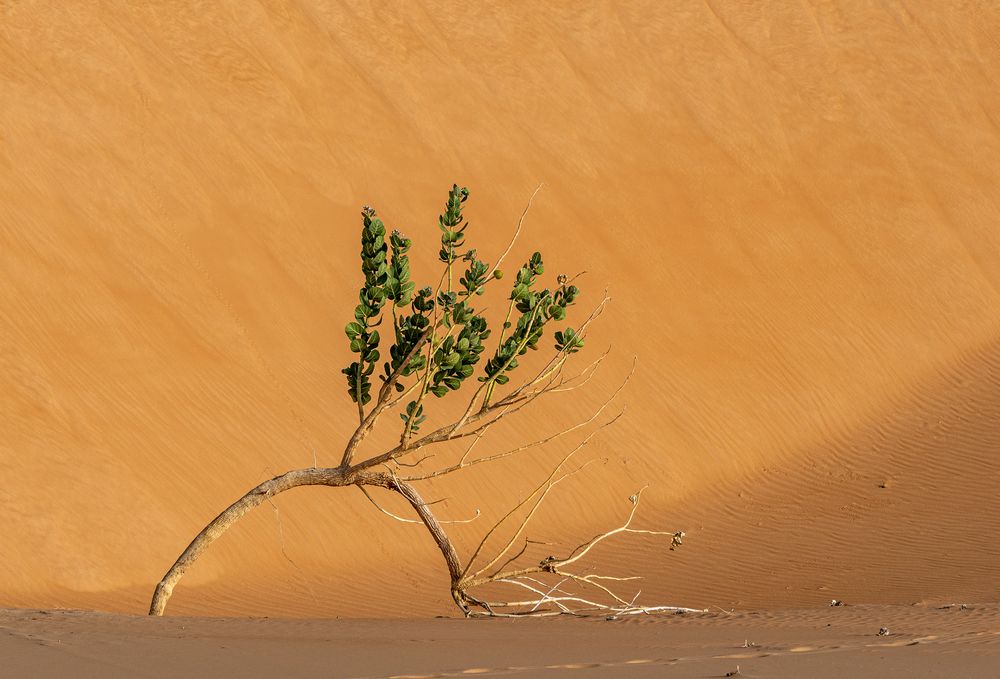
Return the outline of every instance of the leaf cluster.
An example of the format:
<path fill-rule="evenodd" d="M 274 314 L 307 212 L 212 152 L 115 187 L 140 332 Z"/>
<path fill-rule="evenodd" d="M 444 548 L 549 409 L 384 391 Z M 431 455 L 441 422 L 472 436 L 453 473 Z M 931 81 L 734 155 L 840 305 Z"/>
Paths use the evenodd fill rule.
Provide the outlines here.
<path fill-rule="evenodd" d="M 547 325 L 551 320 L 560 321 L 565 320 L 567 308 L 574 303 L 580 290 L 574 285 L 568 285 L 565 275 L 557 278 L 559 286 L 554 292 L 548 289 L 534 290 L 536 279 L 545 271 L 542 255 L 536 251 L 518 271 L 510 296 L 512 307 L 521 315 L 512 323 L 508 320 L 505 324 L 505 330 L 513 325 L 513 330 L 508 338 L 501 343 L 493 357 L 487 363 L 484 376 L 480 377 L 480 381 L 492 380 L 501 386 L 509 381 L 508 373 L 518 367 L 517 357 L 523 355 L 529 350 L 536 350 Z M 572 353 L 583 346 L 583 340 L 570 328 L 557 333 L 556 351 Z M 560 338 L 565 336 L 574 337 L 572 351 L 567 350 L 568 345 Z"/>
<path fill-rule="evenodd" d="M 373 209 L 367 206 L 362 210 L 361 249 L 361 271 L 364 278 L 353 320 L 344 329 L 357 359 L 342 371 L 346 376 L 348 392 L 364 418 L 364 408 L 372 399 L 370 378 L 380 357 L 379 327 L 385 307 L 392 311 L 393 337 L 380 379 L 392 383 L 398 393 L 419 385 L 419 389 L 400 414 L 404 424 L 403 441 L 426 420 L 424 398 L 427 393 L 440 398 L 459 389 L 475 372 L 492 334 L 487 318 L 472 306 L 474 299 L 483 294 L 486 285 L 502 277 L 498 269 L 491 277 L 489 264 L 478 258 L 475 248 L 464 251 L 467 224 L 462 210 L 470 194 L 467 188 L 453 185 L 438 221 L 442 236 L 438 259 L 447 267 L 436 292 L 430 285 L 417 289 L 411 278 L 409 254 L 413 242 L 397 230 L 386 241 L 386 228 Z M 497 346 L 478 377 L 479 383 L 506 385 L 510 371 L 518 367 L 517 357 L 537 348 L 550 321 L 562 321 L 580 291 L 561 275 L 554 290 L 535 288 L 545 269 L 541 253 L 536 252 L 518 269 L 509 294 L 510 309 Z M 554 333 L 556 352 L 573 353 L 583 346 L 583 338 L 570 327 Z M 452 267 L 459 261 L 466 263 L 456 288 L 452 289 Z M 407 387 L 402 379 L 416 377 L 418 383 Z"/>
<path fill-rule="evenodd" d="M 459 188 L 456 183 L 450 191 L 445 207 L 445 212 L 439 216 L 439 227 L 442 232 L 439 256 L 440 261 L 449 264 L 456 260 L 457 249 L 464 245 L 464 233 L 467 225 L 462 214 L 462 206 L 469 197 L 469 190 L 465 187 Z"/>
<path fill-rule="evenodd" d="M 362 211 L 363 223 L 361 234 L 361 267 L 365 282 L 359 292 L 359 304 L 355 307 L 354 320 L 346 325 L 345 330 L 353 353 L 359 354 L 358 359 L 341 371 L 347 376 L 348 392 L 353 400 L 363 406 L 371 401 L 371 386 L 370 377 L 380 356 L 379 350 L 380 336 L 377 327 L 381 322 L 380 312 L 389 296 L 388 292 L 389 270 L 387 263 L 387 245 L 385 239 L 385 227 L 373 208 L 365 206 Z"/>

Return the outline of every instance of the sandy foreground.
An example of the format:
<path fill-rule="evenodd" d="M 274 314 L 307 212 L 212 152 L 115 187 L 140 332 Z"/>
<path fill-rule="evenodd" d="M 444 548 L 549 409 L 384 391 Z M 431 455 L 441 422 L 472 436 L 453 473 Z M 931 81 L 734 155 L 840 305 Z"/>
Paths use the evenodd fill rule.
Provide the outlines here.
<path fill-rule="evenodd" d="M 839 676 L 894 671 L 896 676 L 997 676 L 1000 617 L 1000 98 L 1000 6 L 990 2 L 672 2 L 508 3 L 478 10 L 461 3 L 246 2 L 49 3 L 0 1 L 0 605 L 0 676 L 128 676 L 312 674 L 352 677 L 496 675 L 705 676 Z M 198 529 L 246 489 L 289 468 L 336 464 L 357 420 L 339 372 L 352 359 L 343 332 L 356 300 L 359 210 L 365 203 L 414 239 L 413 274 L 420 284 L 437 280 L 437 216 L 453 181 L 471 187 L 469 244 L 491 261 L 503 250 L 529 195 L 543 182 L 511 260 L 519 262 L 541 249 L 550 275 L 587 270 L 574 323 L 608 290 L 614 301 L 594 328 L 580 365 L 612 349 L 584 394 L 535 406 L 478 444 L 486 454 L 586 419 L 638 360 L 639 370 L 612 412 L 628 411 L 579 456 L 593 465 L 554 491 L 531 526 L 533 563 L 621 522 L 631 494 L 646 486 L 637 526 L 687 533 L 683 548 L 669 552 L 663 540 L 633 535 L 596 549 L 587 571 L 644 578 L 625 587 L 643 603 L 708 608 L 708 615 L 632 620 L 465 621 L 433 617 L 454 615 L 439 555 L 421 527 L 389 520 L 355 490 L 297 489 L 260 508 L 213 546 L 176 589 L 164 620 L 142 619 L 154 585 Z M 497 518 L 543 477 L 578 438 L 422 486 L 445 519 L 481 518 L 450 529 L 463 559 Z M 465 449 L 451 446 L 423 464 L 426 470 L 456 460 Z M 399 439 L 391 426 L 367 442 L 372 455 Z M 507 303 L 499 288 L 482 298 L 492 313 Z M 408 506 L 379 495 L 386 509 L 405 515 Z"/>
<path fill-rule="evenodd" d="M 767 678 L 873 676 L 920 678 L 1000 676 L 1000 609 L 996 606 L 865 606 L 786 611 L 689 614 L 610 621 L 598 619 L 506 620 L 294 620 L 290 619 L 146 618 L 77 611 L 0 610 L 0 649 L 5 677 L 126 677 L 149 678 L 186 676 L 237 677 L 335 677 L 339 679 L 422 679 L 476 676 L 548 677 L 718 677 L 735 676 Z M 881 627 L 888 628 L 888 636 L 877 636 Z"/>

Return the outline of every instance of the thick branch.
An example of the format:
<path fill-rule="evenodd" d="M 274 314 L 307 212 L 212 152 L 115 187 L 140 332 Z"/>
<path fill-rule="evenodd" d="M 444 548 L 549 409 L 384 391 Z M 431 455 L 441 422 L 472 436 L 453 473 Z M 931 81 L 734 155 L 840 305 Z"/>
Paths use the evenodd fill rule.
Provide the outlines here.
<path fill-rule="evenodd" d="M 400 493 L 412 506 L 431 534 L 443 555 L 448 567 L 453 589 L 461 577 L 462 571 L 461 562 L 455 549 L 440 523 L 418 492 L 412 485 L 387 475 L 379 475 L 388 478 L 388 484 L 384 486 Z"/>
<path fill-rule="evenodd" d="M 452 583 L 453 596 L 457 604 L 467 613 L 468 609 L 460 598 L 456 588 L 462 572 L 461 562 L 453 545 L 429 506 L 413 486 L 386 473 L 354 472 L 340 468 L 306 468 L 287 472 L 262 483 L 249 491 L 210 522 L 195 538 L 166 573 L 156 587 L 150 604 L 149 615 L 161 616 L 177 583 L 205 550 L 227 530 L 251 510 L 281 493 L 299 486 L 324 486 L 339 487 L 351 485 L 366 485 L 382 487 L 399 493 L 409 502 L 434 539 L 446 562 Z"/>
<path fill-rule="evenodd" d="M 199 533 L 166 573 L 156 587 L 151 603 L 149 614 L 158 616 L 162 614 L 176 584 L 188 569 L 207 548 L 238 520 L 251 510 L 272 497 L 292 488 L 304 485 L 316 485 L 339 486 L 345 485 L 345 477 L 341 469 L 333 468 L 309 468 L 288 472 L 264 482 L 253 488 L 216 517 Z"/>

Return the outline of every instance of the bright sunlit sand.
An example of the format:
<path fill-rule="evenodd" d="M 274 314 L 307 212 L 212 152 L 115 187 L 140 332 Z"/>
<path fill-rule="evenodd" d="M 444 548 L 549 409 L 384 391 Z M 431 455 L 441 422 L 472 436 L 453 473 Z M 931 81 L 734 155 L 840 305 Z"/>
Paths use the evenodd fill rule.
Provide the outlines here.
<path fill-rule="evenodd" d="M 912 676 L 983 676 L 1000 658 L 1000 457 L 1000 10 L 989 3 L 685 2 L 510 3 L 479 9 L 460 3 L 309 2 L 154 2 L 120 5 L 0 2 L 0 602 L 0 652 L 16 676 L 139 676 L 313 674 L 337 657 L 337 677 L 558 676 L 726 676 L 841 676 L 851 668 L 907 667 Z M 576 323 L 608 292 L 612 302 L 591 329 L 579 366 L 611 353 L 578 397 L 540 401 L 479 444 L 483 453 L 567 427 L 600 407 L 638 360 L 635 376 L 616 402 L 628 410 L 580 453 L 592 465 L 552 490 L 530 532 L 540 559 L 622 524 L 632 494 L 645 486 L 636 527 L 685 533 L 683 548 L 644 534 L 608 541 L 590 555 L 594 572 L 643 577 L 625 588 L 645 604 L 707 609 L 709 613 L 603 620 L 435 620 L 457 615 L 440 554 L 422 526 L 391 520 L 354 488 L 299 488 L 248 514 L 189 570 L 161 621 L 143 618 L 156 583 L 202 526 L 251 487 L 288 469 L 337 465 L 358 419 L 340 371 L 353 360 L 343 331 L 358 300 L 361 206 L 413 238 L 412 271 L 418 286 L 437 282 L 438 214 L 453 181 L 470 188 L 468 240 L 489 263 L 504 250 L 528 199 L 540 182 L 507 271 L 541 249 L 549 277 L 583 271 Z M 444 520 L 453 539 L 464 554 L 580 437 L 422 486 Z M 399 431 L 386 429 L 364 443 L 371 454 L 398 441 Z M 491 319 L 507 310 L 504 290 L 483 297 Z M 386 493 L 379 505 L 405 517 L 410 507 Z"/>

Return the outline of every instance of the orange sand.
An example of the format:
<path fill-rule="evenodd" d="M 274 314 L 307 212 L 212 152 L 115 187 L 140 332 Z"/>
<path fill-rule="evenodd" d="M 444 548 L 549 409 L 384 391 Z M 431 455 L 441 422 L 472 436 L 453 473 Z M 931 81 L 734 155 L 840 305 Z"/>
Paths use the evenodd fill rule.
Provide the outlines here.
<path fill-rule="evenodd" d="M 6 678 L 69 677 L 80 679 L 139 676 L 148 679 L 199 676 L 228 678 L 329 676 L 339 679 L 438 679 L 469 676 L 535 678 L 641 678 L 702 679 L 736 672 L 744 679 L 838 679 L 845 677 L 905 676 L 909 679 L 938 679 L 942 677 L 994 677 L 1000 657 L 1000 608 L 989 605 L 961 608 L 869 606 L 729 614 L 723 613 L 622 619 L 470 620 L 455 619 L 385 620 L 224 619 L 172 617 L 156 618 L 76 611 L 0 611 L 0 646 Z M 889 636 L 878 636 L 879 627 L 887 627 Z"/>
<path fill-rule="evenodd" d="M 358 210 L 365 202 L 416 240 L 418 282 L 433 278 L 437 213 L 453 180 L 472 188 L 470 243 L 491 261 L 502 248 L 530 192 L 544 182 L 513 258 L 541 248 L 553 273 L 586 269 L 584 302 L 594 303 L 607 286 L 614 298 L 580 363 L 612 344 L 613 355 L 585 396 L 535 407 L 489 446 L 575 421 L 614 388 L 636 355 L 641 369 L 627 393 L 628 414 L 584 454 L 607 461 L 553 495 L 536 537 L 568 543 L 621 520 L 629 493 L 648 483 L 641 524 L 688 531 L 684 549 L 668 553 L 662 541 L 624 540 L 595 556 L 618 571 L 644 575 L 643 600 L 708 607 L 816 606 L 829 602 L 1000 601 L 1000 459 L 1000 11 L 989 3 L 713 2 L 504 4 L 501 10 L 469 10 L 468 3 L 146 2 L 133 6 L 0 3 L 0 542 L 0 605 L 143 612 L 153 585 L 192 536 L 227 503 L 264 478 L 293 467 L 336 463 L 356 416 L 338 372 L 350 359 L 342 329 L 355 302 Z M 421 528 L 388 521 L 355 492 L 306 489 L 280 496 L 223 538 L 180 584 L 171 613 L 404 616 L 452 613 L 438 556 Z M 447 517 L 485 516 L 455 533 L 464 549 L 565 450 L 564 445 L 506 464 L 428 487 Z"/>

